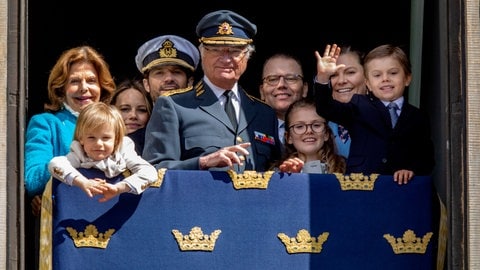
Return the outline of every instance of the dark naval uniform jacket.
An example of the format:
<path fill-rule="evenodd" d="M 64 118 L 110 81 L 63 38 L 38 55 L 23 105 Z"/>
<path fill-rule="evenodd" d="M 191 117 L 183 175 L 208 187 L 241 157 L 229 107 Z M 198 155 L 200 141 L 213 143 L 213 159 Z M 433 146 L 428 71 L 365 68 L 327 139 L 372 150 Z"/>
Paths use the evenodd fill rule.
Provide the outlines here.
<path fill-rule="evenodd" d="M 394 128 L 392 128 L 390 117 L 387 107 L 377 98 L 372 95 L 354 95 L 349 103 L 342 103 L 333 99 L 331 89 L 328 85 L 315 83 L 315 97 L 318 114 L 344 126 L 348 129 L 351 140 L 350 152 L 347 161 L 347 168 L 346 173 L 362 173 L 366 174 L 377 173 L 385 175 L 392 175 L 396 171 L 402 169 L 412 170 L 416 175 L 431 175 L 435 163 L 433 143 L 431 139 L 430 123 L 426 114 L 418 108 L 404 101 L 398 120 Z"/>
<path fill-rule="evenodd" d="M 237 91 L 241 101 L 241 109 L 237 132 L 233 127 L 219 100 L 211 89 L 202 80 L 192 90 L 166 96 L 159 97 L 155 103 L 151 117 L 147 125 L 143 157 L 158 169 L 163 168 L 171 169 L 194 170 L 199 170 L 199 157 L 216 151 L 224 147 L 250 141 L 251 145 L 247 150 L 251 153 L 246 157 L 242 168 L 235 164 L 234 169 L 240 172 L 247 170 L 254 170 L 258 172 L 267 171 L 275 161 L 280 158 L 280 142 L 278 138 L 278 129 L 277 118 L 273 109 L 261 101 L 249 95 L 239 86 Z M 228 166 L 223 168 L 211 168 L 211 170 L 228 170 Z"/>

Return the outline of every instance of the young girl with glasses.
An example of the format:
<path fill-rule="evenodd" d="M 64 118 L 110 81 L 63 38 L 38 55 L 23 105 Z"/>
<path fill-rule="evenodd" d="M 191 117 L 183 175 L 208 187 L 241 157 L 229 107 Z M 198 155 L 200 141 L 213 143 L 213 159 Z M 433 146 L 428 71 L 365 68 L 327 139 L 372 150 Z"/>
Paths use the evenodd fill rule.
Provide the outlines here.
<path fill-rule="evenodd" d="M 291 104 L 286 112 L 285 121 L 286 126 L 285 135 L 286 148 L 284 160 L 278 166 L 278 170 L 282 172 L 327 173 L 344 173 L 346 166 L 345 159 L 337 153 L 333 135 L 331 130 L 327 124 L 325 119 L 317 114 L 316 110 L 316 106 L 313 100 L 307 98 L 303 98 Z"/>

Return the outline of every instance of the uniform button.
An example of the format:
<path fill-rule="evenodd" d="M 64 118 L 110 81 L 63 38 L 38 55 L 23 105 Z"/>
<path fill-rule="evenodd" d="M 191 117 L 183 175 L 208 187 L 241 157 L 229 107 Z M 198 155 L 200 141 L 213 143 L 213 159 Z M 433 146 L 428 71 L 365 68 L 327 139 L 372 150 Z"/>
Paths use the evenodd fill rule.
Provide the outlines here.
<path fill-rule="evenodd" d="M 387 161 L 387 158 L 382 158 L 382 163 L 385 163 L 383 164 L 387 163 L 388 159 Z"/>
<path fill-rule="evenodd" d="M 238 143 L 242 143 L 243 141 L 243 139 L 242 138 L 238 136 L 237 138 L 236 136 L 236 140 Z"/>

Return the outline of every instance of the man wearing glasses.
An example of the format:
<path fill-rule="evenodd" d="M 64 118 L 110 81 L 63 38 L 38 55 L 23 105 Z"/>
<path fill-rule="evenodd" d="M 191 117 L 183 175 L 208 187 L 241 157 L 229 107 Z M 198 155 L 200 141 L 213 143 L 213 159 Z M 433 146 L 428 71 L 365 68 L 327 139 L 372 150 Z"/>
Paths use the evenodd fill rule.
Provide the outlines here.
<path fill-rule="evenodd" d="M 196 30 L 200 43 L 199 48 L 204 76 L 191 91 L 160 97 L 157 102 L 148 125 L 143 157 L 157 168 L 192 170 L 224 170 L 233 169 L 240 173 L 245 170 L 266 171 L 271 167 L 272 163 L 280 158 L 280 144 L 278 136 L 277 118 L 272 108 L 248 94 L 237 82 L 246 70 L 248 61 L 255 49 L 252 38 L 256 33 L 256 25 L 237 13 L 227 10 L 218 10 L 205 15 L 197 25 Z"/>
<path fill-rule="evenodd" d="M 302 98 L 307 96 L 308 90 L 308 83 L 304 80 L 302 67 L 300 60 L 291 55 L 280 53 L 271 56 L 264 62 L 262 74 L 262 82 L 259 88 L 261 99 L 275 110 L 278 120 L 279 130 L 278 135 L 283 146 L 285 139 L 285 129 L 284 124 L 286 111 L 292 103 Z"/>

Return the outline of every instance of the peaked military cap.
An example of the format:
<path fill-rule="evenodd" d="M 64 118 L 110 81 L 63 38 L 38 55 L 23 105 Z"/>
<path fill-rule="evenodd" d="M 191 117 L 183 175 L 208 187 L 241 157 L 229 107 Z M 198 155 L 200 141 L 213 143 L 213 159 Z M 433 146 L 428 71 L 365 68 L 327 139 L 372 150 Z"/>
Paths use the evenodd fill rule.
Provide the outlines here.
<path fill-rule="evenodd" d="M 138 50 L 135 58 L 136 66 L 141 73 L 144 73 L 152 68 L 152 67 L 164 65 L 179 65 L 193 71 L 197 68 L 199 61 L 199 53 L 197 48 L 189 41 L 181 37 L 174 35 L 164 35 L 152 39 L 144 43 Z"/>
<path fill-rule="evenodd" d="M 198 22 L 196 29 L 197 34 L 201 43 L 212 45 L 246 45 L 253 42 L 253 37 L 256 33 L 257 29 L 256 25 L 252 23 L 241 15 L 229 10 L 219 10 L 207 14 Z"/>

